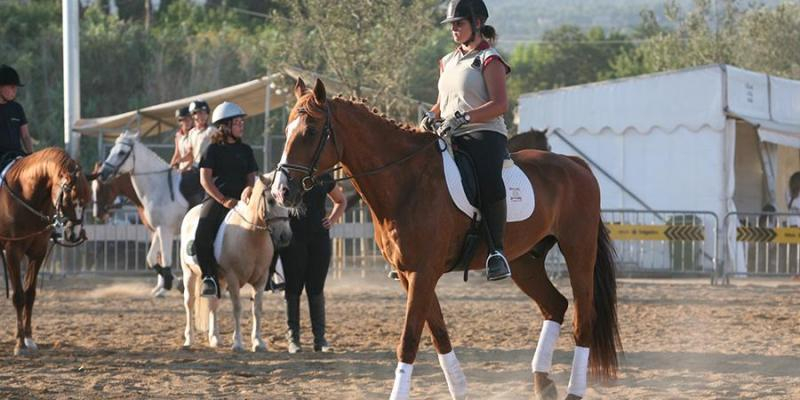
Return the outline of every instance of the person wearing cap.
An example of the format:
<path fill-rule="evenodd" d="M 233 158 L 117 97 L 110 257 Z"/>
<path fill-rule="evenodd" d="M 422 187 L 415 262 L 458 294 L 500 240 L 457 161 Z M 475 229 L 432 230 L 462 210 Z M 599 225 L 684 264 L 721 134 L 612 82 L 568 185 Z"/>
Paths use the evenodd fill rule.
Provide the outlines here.
<path fill-rule="evenodd" d="M 189 133 L 189 142 L 190 142 L 194 166 L 198 165 L 203 155 L 211 142 L 211 137 L 216 132 L 216 128 L 208 124 L 210 108 L 207 102 L 200 99 L 192 101 L 189 105 L 189 111 L 193 120 L 194 126 Z"/>
<path fill-rule="evenodd" d="M 511 275 L 510 267 L 503 251 L 504 230 L 506 222 L 506 192 L 502 178 L 502 166 L 507 153 L 507 130 L 503 117 L 508 108 L 505 80 L 511 69 L 492 45 L 496 39 L 495 28 L 486 24 L 489 14 L 483 0 L 450 0 L 447 10 L 447 15 L 441 24 L 449 24 L 453 39 L 458 47 L 439 61 L 438 99 L 432 109 L 425 115 L 420 123 L 421 128 L 452 137 L 453 146 L 467 153 L 472 159 L 479 183 L 480 209 L 488 231 L 486 236 L 489 252 L 486 263 L 487 278 L 492 281 L 506 278 Z"/>
<path fill-rule="evenodd" d="M 191 169 L 193 165 L 193 158 L 192 149 L 190 141 L 189 133 L 193 126 L 193 120 L 188 107 L 182 107 L 175 110 L 175 117 L 178 124 L 178 128 L 175 134 L 175 149 L 170 163 L 170 167 L 177 168 L 182 171 L 187 171 Z"/>
<path fill-rule="evenodd" d="M 18 87 L 24 86 L 21 82 L 18 74 L 15 69 L 4 64 L 0 66 L 0 165 L 4 164 L 6 160 L 19 156 L 33 153 L 33 144 L 28 128 L 28 122 L 22 105 L 15 101 Z"/>
<path fill-rule="evenodd" d="M 248 201 L 255 181 L 258 168 L 252 148 L 248 145 L 242 142 L 245 112 L 236 103 L 224 102 L 215 108 L 212 117 L 212 122 L 216 127 L 207 150 L 199 162 L 201 182 L 207 196 L 203 203 L 196 231 L 194 245 L 198 262 L 203 274 L 202 296 L 207 297 L 219 296 L 219 286 L 217 280 L 217 265 L 213 252 L 213 245 L 217 232 L 229 209 L 235 207 L 239 200 Z"/>

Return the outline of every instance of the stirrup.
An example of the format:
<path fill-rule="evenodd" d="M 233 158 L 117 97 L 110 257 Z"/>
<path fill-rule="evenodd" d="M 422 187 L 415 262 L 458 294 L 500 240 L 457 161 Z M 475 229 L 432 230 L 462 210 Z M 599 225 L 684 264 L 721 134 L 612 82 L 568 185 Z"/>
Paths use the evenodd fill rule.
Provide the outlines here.
<path fill-rule="evenodd" d="M 505 279 L 511 276 L 511 271 L 507 260 L 501 251 L 493 251 L 487 258 L 486 264 L 487 280 L 494 281 Z"/>
<path fill-rule="evenodd" d="M 203 284 L 203 289 L 201 295 L 203 297 L 219 297 L 219 291 L 218 286 L 216 280 L 212 277 L 205 277 L 202 282 Z"/>

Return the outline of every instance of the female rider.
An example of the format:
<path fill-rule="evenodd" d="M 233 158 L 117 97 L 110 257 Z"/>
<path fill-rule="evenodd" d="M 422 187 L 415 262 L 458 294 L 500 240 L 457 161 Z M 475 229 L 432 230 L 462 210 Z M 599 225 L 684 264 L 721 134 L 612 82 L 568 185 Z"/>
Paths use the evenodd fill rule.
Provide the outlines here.
<path fill-rule="evenodd" d="M 487 25 L 488 11 L 482 0 L 451 0 L 447 10 L 447 17 L 441 24 L 450 23 L 452 36 L 458 47 L 439 61 L 440 73 L 437 102 L 421 121 L 421 127 L 433 132 L 435 120 L 443 120 L 436 133 L 440 135 L 451 135 L 455 147 L 469 154 L 473 162 L 479 180 L 480 210 L 489 232 L 487 239 L 489 254 L 486 262 L 487 278 L 492 281 L 510 277 L 510 268 L 503 252 L 503 241 L 506 218 L 506 195 L 502 175 L 502 165 L 507 152 L 507 131 L 503 117 L 508 108 L 505 79 L 511 69 L 492 45 L 496 38 L 494 27 Z"/>
<path fill-rule="evenodd" d="M 218 129 L 211 137 L 211 143 L 199 163 L 201 183 L 207 195 L 202 206 L 196 232 L 194 245 L 199 265 L 203 275 L 203 282 L 202 296 L 209 297 L 220 295 L 217 279 L 217 265 L 213 252 L 213 245 L 217 232 L 229 209 L 235 207 L 239 199 L 246 202 L 249 198 L 254 184 L 258 167 L 251 147 L 242 142 L 245 112 L 236 104 L 229 102 L 223 102 L 213 111 L 212 122 Z"/>

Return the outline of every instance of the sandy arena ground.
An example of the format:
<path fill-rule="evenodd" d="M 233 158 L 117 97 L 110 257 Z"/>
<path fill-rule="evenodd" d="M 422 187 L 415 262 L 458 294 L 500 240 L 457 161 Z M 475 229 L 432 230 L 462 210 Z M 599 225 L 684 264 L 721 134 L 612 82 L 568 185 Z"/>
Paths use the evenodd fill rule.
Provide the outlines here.
<path fill-rule="evenodd" d="M 191 351 L 180 350 L 185 320 L 181 296 L 175 291 L 162 300 L 148 297 L 152 277 L 107 278 L 85 276 L 46 281 L 37 300 L 34 317 L 34 336 L 41 349 L 35 356 L 13 357 L 14 306 L 6 299 L 0 313 L 0 398 L 103 398 L 388 399 L 396 361 L 394 353 L 404 315 L 404 293 L 378 270 L 364 277 L 357 275 L 327 281 L 329 339 L 337 351 L 331 354 L 302 353 L 293 356 L 286 353 L 281 296 L 266 295 L 264 332 L 271 349 L 266 353 L 231 353 L 230 303 L 225 300 L 222 317 L 223 347 L 207 349 L 205 339 Z M 620 379 L 608 385 L 591 384 L 586 399 L 800 399 L 800 283 L 787 280 L 736 281 L 730 287 L 711 287 L 706 280 L 621 280 L 619 284 L 619 313 L 625 353 Z M 511 282 L 488 283 L 474 276 L 467 285 L 461 282 L 460 274 L 447 275 L 440 283 L 438 290 L 455 348 L 466 374 L 472 399 L 526 399 L 531 397 L 530 363 L 542 321 L 537 309 Z M 426 333 L 415 367 L 412 394 L 413 399 L 445 399 L 450 398 L 430 340 Z M 570 328 L 563 330 L 555 355 L 553 376 L 563 397 L 568 379 L 573 345 Z M 309 351 L 311 338 L 306 305 L 303 299 L 303 343 Z M 571 297 L 567 280 L 560 280 L 557 287 Z M 245 319 L 245 346 L 249 347 L 249 314 Z"/>

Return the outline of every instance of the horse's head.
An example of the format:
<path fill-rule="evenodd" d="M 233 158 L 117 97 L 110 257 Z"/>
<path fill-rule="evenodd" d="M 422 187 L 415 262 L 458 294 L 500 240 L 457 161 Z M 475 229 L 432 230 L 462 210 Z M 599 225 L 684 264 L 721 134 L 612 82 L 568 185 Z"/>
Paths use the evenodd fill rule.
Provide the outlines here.
<path fill-rule="evenodd" d="M 289 209 L 288 209 L 277 204 L 270 191 L 270 187 L 272 183 L 271 174 L 260 175 L 253 189 L 253 194 L 250 199 L 250 203 L 256 202 L 258 206 L 257 213 L 263 221 L 258 222 L 267 226 L 270 232 L 271 237 L 276 248 L 287 247 L 292 237 L 292 233 L 289 220 Z"/>
<path fill-rule="evenodd" d="M 337 147 L 335 135 L 332 128 L 332 119 L 329 102 L 326 98 L 326 89 L 318 78 L 313 89 L 307 89 L 303 80 L 298 78 L 294 91 L 297 101 L 290 114 L 286 130 L 287 141 L 278 168 L 275 181 L 272 185 L 272 193 L 279 204 L 289 207 L 297 207 L 302 201 L 302 194 L 314 186 L 316 173 L 329 169 L 339 162 L 341 153 Z"/>
<path fill-rule="evenodd" d="M 135 148 L 138 141 L 138 133 L 131 133 L 126 131 L 117 138 L 114 145 L 110 151 L 108 157 L 104 160 L 99 177 L 104 183 L 111 177 L 124 173 L 133 171 L 135 160 Z"/>
<path fill-rule="evenodd" d="M 111 182 L 101 182 L 99 178 L 102 168 L 102 164 L 98 163 L 95 163 L 92 174 L 87 177 L 91 182 L 92 214 L 95 220 L 105 223 L 109 218 L 111 209 L 113 208 L 113 203 L 117 196 L 113 189 Z"/>
<path fill-rule="evenodd" d="M 82 172 L 80 166 L 75 162 L 71 160 L 67 167 L 59 176 L 59 183 L 52 185 L 51 193 L 54 205 L 56 210 L 57 228 L 63 229 L 62 236 L 68 243 L 77 243 L 86 238 L 83 228 L 83 215 L 85 207 L 91 202 L 91 195 L 88 181 L 86 176 Z"/>

